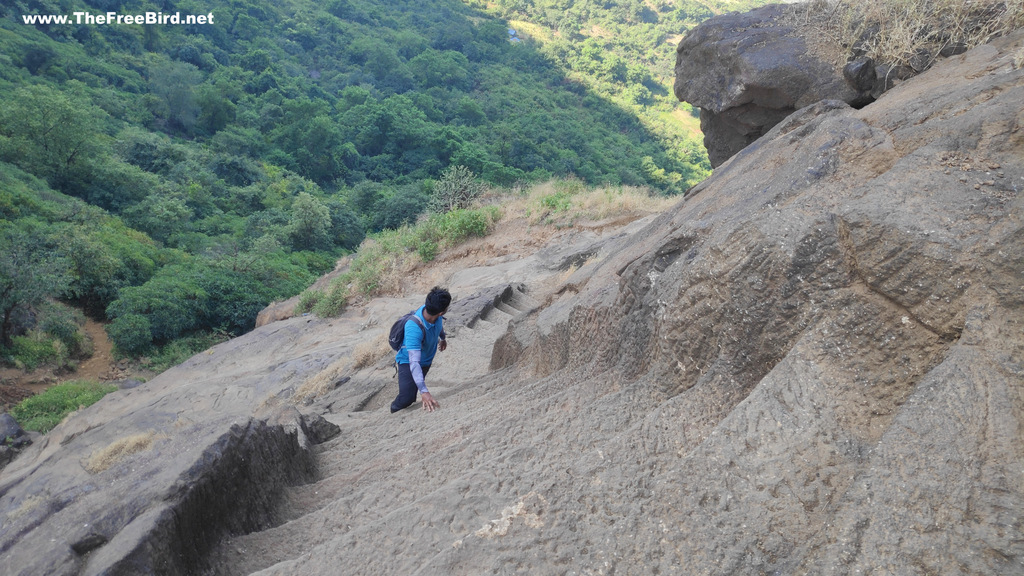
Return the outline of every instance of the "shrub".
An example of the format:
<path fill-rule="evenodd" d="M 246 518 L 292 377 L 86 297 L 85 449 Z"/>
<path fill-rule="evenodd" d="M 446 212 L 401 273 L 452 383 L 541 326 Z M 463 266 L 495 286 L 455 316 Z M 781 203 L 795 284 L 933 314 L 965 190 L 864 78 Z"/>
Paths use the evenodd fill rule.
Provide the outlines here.
<path fill-rule="evenodd" d="M 322 298 L 317 301 L 312 310 L 319 316 L 324 317 L 331 317 L 336 316 L 342 312 L 347 305 L 349 288 L 346 284 L 335 281 L 329 288 Z"/>
<path fill-rule="evenodd" d="M 571 198 L 563 192 L 556 192 L 556 193 L 542 197 L 540 201 L 541 206 L 552 212 L 561 212 L 568 211 L 572 204 Z"/>
<path fill-rule="evenodd" d="M 60 303 L 51 301 L 46 303 L 40 310 L 39 328 L 60 341 L 71 356 L 78 357 L 86 357 L 92 354 L 91 344 L 81 331 L 81 325 L 85 323 L 84 316 L 76 310 Z"/>
<path fill-rule="evenodd" d="M 138 355 L 147 351 L 152 343 L 151 325 L 148 318 L 140 314 L 128 313 L 117 318 L 106 327 L 108 335 L 113 343 L 121 353 L 129 355 Z"/>
<path fill-rule="evenodd" d="M 43 332 L 36 330 L 31 330 L 27 336 L 18 336 L 13 338 L 10 353 L 14 360 L 15 365 L 29 371 L 33 370 L 41 365 L 54 361 L 58 358 L 58 353 L 54 339 L 46 336 Z"/>
<path fill-rule="evenodd" d="M 164 268 L 155 276 L 141 286 L 128 287 L 121 290 L 119 297 L 107 307 L 107 316 L 116 320 L 130 314 L 143 316 L 149 321 L 151 334 L 150 341 L 161 341 L 173 339 L 197 328 L 207 315 L 208 294 L 197 284 L 195 269 L 182 265 L 172 265 Z M 139 325 L 134 318 L 131 323 L 134 328 Z"/>
<path fill-rule="evenodd" d="M 447 214 L 437 225 L 440 232 L 445 241 L 444 246 L 449 247 L 461 242 L 472 236 L 484 236 L 490 231 L 493 225 L 501 216 L 501 209 L 495 205 L 476 210 L 461 210 Z"/>
<path fill-rule="evenodd" d="M 464 166 L 451 166 L 443 172 L 434 186 L 429 207 L 432 212 L 445 213 L 453 210 L 467 208 L 473 200 L 484 192 L 484 185 L 478 181 L 472 171 Z"/>
<path fill-rule="evenodd" d="M 323 291 L 319 290 L 307 290 L 301 294 L 295 308 L 295 313 L 300 314 L 304 314 L 313 311 L 316 306 L 324 297 Z"/>
<path fill-rule="evenodd" d="M 489 232 L 494 222 L 501 217 L 501 209 L 495 206 L 472 210 L 459 209 L 443 214 L 435 214 L 430 217 L 414 231 L 416 252 L 424 262 L 432 261 L 440 250 L 454 246 L 472 236 L 484 236 Z"/>
<path fill-rule="evenodd" d="M 14 406 L 11 410 L 12 415 L 24 429 L 46 433 L 56 426 L 71 412 L 93 404 L 107 394 L 116 390 L 116 386 L 87 381 L 71 381 L 52 387 L 37 395 L 31 397 Z"/>
<path fill-rule="evenodd" d="M 4 320 L 0 325 L 0 344 L 10 345 L 14 328 L 31 328 L 31 323 L 14 322 L 17 313 L 38 307 L 49 299 L 64 294 L 71 281 L 69 262 L 54 245 L 57 239 L 52 229 L 38 221 L 25 219 L 12 224 L 0 218 L 0 275 L 0 316 Z"/>
<path fill-rule="evenodd" d="M 439 247 L 437 243 L 431 240 L 423 240 L 418 246 L 416 251 L 418 256 L 425 262 L 429 262 L 436 258 L 439 251 Z"/>

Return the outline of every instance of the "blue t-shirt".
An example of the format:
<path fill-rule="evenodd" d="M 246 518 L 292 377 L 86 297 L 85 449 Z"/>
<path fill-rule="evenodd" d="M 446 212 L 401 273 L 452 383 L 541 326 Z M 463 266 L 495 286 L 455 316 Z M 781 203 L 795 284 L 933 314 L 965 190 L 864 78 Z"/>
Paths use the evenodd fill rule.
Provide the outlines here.
<path fill-rule="evenodd" d="M 430 366 L 436 353 L 439 340 L 443 330 L 443 317 L 439 317 L 435 323 L 428 323 L 423 316 L 425 306 L 421 306 L 415 313 L 423 324 L 425 331 L 412 319 L 407 321 L 404 330 L 404 339 L 402 348 L 396 353 L 396 363 L 401 364 L 409 364 L 408 350 L 421 350 L 420 365 L 425 366 Z"/>

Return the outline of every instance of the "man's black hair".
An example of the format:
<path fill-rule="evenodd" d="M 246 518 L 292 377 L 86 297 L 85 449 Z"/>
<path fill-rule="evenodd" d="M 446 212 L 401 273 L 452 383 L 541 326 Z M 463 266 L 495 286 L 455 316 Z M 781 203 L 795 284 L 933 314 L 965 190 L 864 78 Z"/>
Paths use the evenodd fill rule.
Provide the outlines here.
<path fill-rule="evenodd" d="M 451 302 L 452 298 L 447 289 L 441 288 L 435 286 L 426 297 L 425 304 L 425 311 L 432 315 L 440 314 L 447 310 Z"/>

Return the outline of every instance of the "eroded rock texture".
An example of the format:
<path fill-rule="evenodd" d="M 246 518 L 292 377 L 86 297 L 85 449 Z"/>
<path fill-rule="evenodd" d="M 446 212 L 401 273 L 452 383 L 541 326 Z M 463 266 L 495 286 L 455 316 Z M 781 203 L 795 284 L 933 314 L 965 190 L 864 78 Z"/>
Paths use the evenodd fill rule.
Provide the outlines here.
<path fill-rule="evenodd" d="M 469 264 L 426 282 L 449 284 L 458 296 L 451 314 L 450 346 L 429 373 L 442 410 L 387 412 L 396 390 L 387 359 L 361 366 L 343 362 L 414 302 L 381 298 L 331 321 L 291 317 L 219 346 L 145 385 L 108 396 L 33 445 L 0 476 L 0 571 L 6 574 L 127 574 L 140 565 L 155 573 L 252 574 L 1024 574 L 1024 440 L 1021 429 L 1024 412 L 1024 71 L 1013 68 L 1024 38 L 1019 34 L 949 59 L 860 110 L 829 100 L 793 113 L 666 213 L 630 226 L 567 232 L 535 253 Z M 151 449 L 127 456 L 105 471 L 86 472 L 89 455 L 117 439 L 152 430 Z M 231 478 L 247 478 L 245 495 L 196 524 L 176 513 L 200 494 L 235 494 Z M 334 384 L 309 404 L 288 402 L 303 383 L 320 378 Z M 217 446 L 248 445 L 244 461 Z"/>
<path fill-rule="evenodd" d="M 579 384 L 566 392 L 573 436 L 600 456 L 567 476 L 588 483 L 563 516 L 598 524 L 593 563 L 609 562 L 624 573 L 882 573 L 999 574 L 1023 570 L 1019 510 L 1024 509 L 1020 448 L 1024 359 L 1024 232 L 1022 225 L 1024 74 L 1011 63 L 1021 44 L 1018 37 L 959 56 L 858 112 L 831 100 L 794 113 L 704 183 L 673 213 L 664 216 L 600 266 L 570 305 L 549 307 L 516 334 L 537 374 L 577 373 Z"/>

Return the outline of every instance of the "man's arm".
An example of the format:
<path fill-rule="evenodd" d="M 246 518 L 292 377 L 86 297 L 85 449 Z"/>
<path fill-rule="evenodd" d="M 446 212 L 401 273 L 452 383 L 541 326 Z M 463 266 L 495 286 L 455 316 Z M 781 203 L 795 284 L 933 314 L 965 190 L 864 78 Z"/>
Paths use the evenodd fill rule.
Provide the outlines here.
<path fill-rule="evenodd" d="M 430 393 L 425 384 L 425 380 L 423 375 L 421 363 L 421 350 L 408 350 L 408 354 L 410 363 L 410 370 L 413 376 L 414 381 L 421 395 Z"/>
<path fill-rule="evenodd" d="M 410 370 L 413 376 L 414 381 L 421 395 L 424 410 L 431 411 L 441 406 L 432 396 L 426 386 L 420 362 L 421 358 L 421 350 L 408 350 L 410 365 Z"/>

